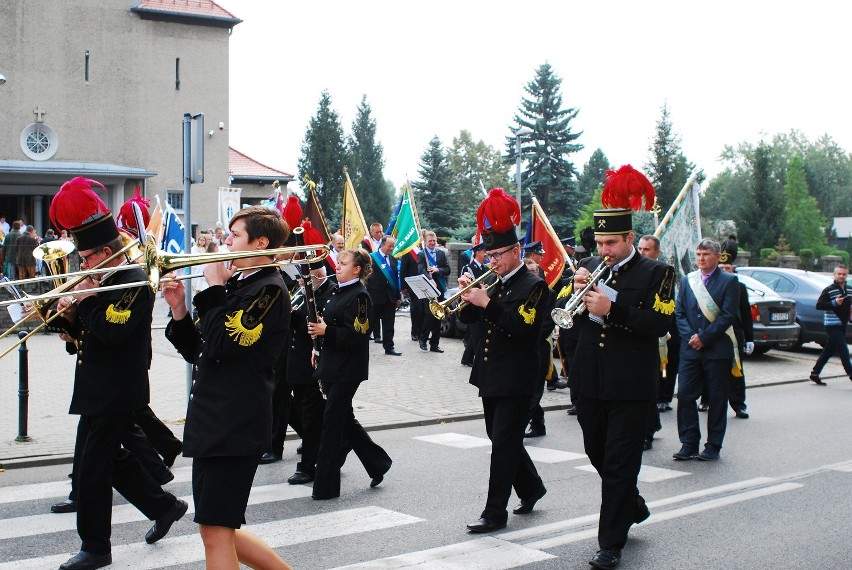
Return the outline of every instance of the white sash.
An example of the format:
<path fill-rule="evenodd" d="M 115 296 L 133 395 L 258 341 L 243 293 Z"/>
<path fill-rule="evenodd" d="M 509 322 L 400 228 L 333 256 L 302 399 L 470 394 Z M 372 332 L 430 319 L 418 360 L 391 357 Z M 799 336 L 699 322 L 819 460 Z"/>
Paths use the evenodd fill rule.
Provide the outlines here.
<path fill-rule="evenodd" d="M 693 293 L 705 318 L 712 323 L 720 313 L 720 309 L 713 299 L 703 282 L 701 278 L 701 272 L 698 270 L 688 274 L 687 279 Z M 732 369 L 732 374 L 737 377 L 742 377 L 742 365 L 739 356 L 739 352 L 737 348 L 738 343 L 732 325 L 726 329 L 725 333 L 732 342 L 735 366 Z"/>

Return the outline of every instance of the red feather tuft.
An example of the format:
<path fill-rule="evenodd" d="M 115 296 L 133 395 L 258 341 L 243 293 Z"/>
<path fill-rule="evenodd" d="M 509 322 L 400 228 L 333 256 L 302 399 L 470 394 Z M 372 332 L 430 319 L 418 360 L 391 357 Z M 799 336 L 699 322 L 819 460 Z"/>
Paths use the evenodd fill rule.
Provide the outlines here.
<path fill-rule="evenodd" d="M 493 188 L 482 202 L 477 211 L 477 234 L 481 234 L 485 227 L 486 220 L 492 230 L 499 233 L 503 233 L 520 224 L 520 207 L 515 199 L 510 196 L 501 188 Z"/>
<path fill-rule="evenodd" d="M 601 198 L 603 206 L 607 208 L 626 208 L 636 211 L 641 210 L 644 197 L 644 209 L 648 210 L 652 208 L 655 196 L 655 191 L 651 183 L 646 176 L 628 164 L 620 167 L 617 171 L 607 170 L 604 187 Z"/>
<path fill-rule="evenodd" d="M 302 219 L 303 210 L 297 197 L 291 194 L 288 198 L 282 214 L 290 229 L 292 229 L 299 226 Z"/>
<path fill-rule="evenodd" d="M 308 246 L 313 245 L 325 245 L 325 241 L 321 233 L 313 227 L 310 221 L 305 221 L 300 225 L 304 228 L 303 239 L 304 245 Z"/>
<path fill-rule="evenodd" d="M 134 195 L 131 199 L 124 203 L 120 209 L 118 219 L 121 227 L 135 230 L 135 219 L 132 208 L 132 203 L 137 203 L 140 207 L 146 228 L 150 220 L 150 215 L 149 210 L 150 204 L 150 200 L 141 196 L 141 187 L 137 186 L 134 191 Z"/>
<path fill-rule="evenodd" d="M 92 188 L 92 184 L 96 185 L 106 191 L 105 187 L 99 182 L 81 177 L 75 177 L 62 185 L 58 193 L 53 197 L 49 209 L 49 216 L 53 225 L 62 230 L 68 230 L 79 227 L 97 215 L 103 213 L 111 215 L 110 211 L 102 200 Z"/>

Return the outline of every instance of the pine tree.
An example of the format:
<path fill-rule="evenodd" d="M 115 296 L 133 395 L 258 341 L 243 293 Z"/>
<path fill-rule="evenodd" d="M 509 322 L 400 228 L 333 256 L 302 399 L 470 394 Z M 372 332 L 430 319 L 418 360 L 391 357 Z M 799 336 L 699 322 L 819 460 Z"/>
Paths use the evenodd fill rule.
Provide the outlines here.
<path fill-rule="evenodd" d="M 784 228 L 784 233 L 794 251 L 798 252 L 804 249 L 818 250 L 825 245 L 825 236 L 823 228 L 828 224 L 819 209 L 816 198 L 810 194 L 806 178 L 804 163 L 801 157 L 797 156 L 790 161 L 787 171 L 785 190 L 786 204 L 785 202 L 786 221 Z"/>
<path fill-rule="evenodd" d="M 758 252 L 764 248 L 772 248 L 776 243 L 784 222 L 784 206 L 781 194 L 773 190 L 773 182 L 770 172 L 770 150 L 768 146 L 762 143 L 755 149 L 751 164 L 752 170 L 752 183 L 750 191 L 750 200 L 746 201 L 740 214 L 741 221 L 739 240 L 749 251 Z"/>
<path fill-rule="evenodd" d="M 512 184 L 508 169 L 500 152 L 482 141 L 474 142 L 470 131 L 462 130 L 458 137 L 454 138 L 452 146 L 447 152 L 448 165 L 456 187 L 457 205 L 460 224 L 468 228 L 475 226 L 475 213 L 484 196 L 483 192 L 495 187 L 505 188 L 511 193 Z"/>
<path fill-rule="evenodd" d="M 385 226 L 391 215 L 392 194 L 388 193 L 386 181 L 383 176 L 384 159 L 382 145 L 375 140 L 376 130 L 376 123 L 371 114 L 371 108 L 364 95 L 357 109 L 356 117 L 352 125 L 352 133 L 348 139 L 349 173 L 365 218 L 368 224 L 377 222 Z"/>
<path fill-rule="evenodd" d="M 579 109 L 572 108 L 562 109 L 561 79 L 557 76 L 550 65 L 546 63 L 537 68 L 535 78 L 524 87 L 530 97 L 523 99 L 518 113 L 514 118 L 515 126 L 511 135 L 507 137 L 508 162 L 514 163 L 517 155 L 515 131 L 523 127 L 534 130 L 532 134 L 521 138 L 521 157 L 526 160 L 526 168 L 522 174 L 522 187 L 533 192 L 559 235 L 568 235 L 579 210 L 588 202 L 588 196 L 581 195 L 576 184 L 577 171 L 569 156 L 581 150 L 584 146 L 575 142 L 582 133 L 572 133 L 570 122 L 579 114 Z M 527 213 L 531 200 L 528 192 L 524 191 L 522 198 L 522 212 Z"/>
<path fill-rule="evenodd" d="M 418 213 L 422 229 L 431 229 L 441 236 L 451 235 L 452 229 L 458 226 L 460 212 L 456 205 L 457 197 L 454 192 L 453 179 L 445 152 L 437 135 L 430 140 L 428 148 L 421 157 L 421 162 L 418 172 L 420 179 L 411 182 L 414 189 Z"/>
<path fill-rule="evenodd" d="M 323 90 L 316 115 L 310 119 L 301 148 L 302 155 L 297 163 L 300 175 L 308 174 L 317 184 L 317 195 L 324 208 L 330 227 L 336 227 L 341 219 L 342 207 L 342 195 L 344 180 L 343 167 L 347 159 L 343 131 L 338 114 L 331 106 L 332 101 L 328 92 Z"/>
<path fill-rule="evenodd" d="M 657 201 L 663 212 L 667 211 L 695 168 L 693 164 L 688 161 L 681 151 L 680 142 L 680 137 L 674 133 L 673 126 L 670 119 L 668 104 L 664 103 L 661 112 L 661 117 L 657 124 L 654 138 L 649 150 L 651 154 L 650 162 L 644 166 L 647 173 L 656 190 Z"/>

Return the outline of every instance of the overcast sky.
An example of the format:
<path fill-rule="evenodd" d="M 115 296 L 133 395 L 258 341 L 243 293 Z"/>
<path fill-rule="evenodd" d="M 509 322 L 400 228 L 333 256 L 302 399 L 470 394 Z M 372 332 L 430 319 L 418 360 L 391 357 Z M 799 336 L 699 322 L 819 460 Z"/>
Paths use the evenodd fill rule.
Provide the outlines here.
<path fill-rule="evenodd" d="M 297 163 L 308 122 L 316 112 L 322 90 L 327 89 L 348 135 L 361 95 L 366 95 L 377 124 L 377 140 L 384 147 L 385 176 L 397 186 L 417 177 L 419 159 L 435 134 L 447 148 L 462 129 L 501 151 L 527 84 L 546 61 L 562 79 L 563 106 L 580 108 L 571 124 L 585 148 L 572 157 L 579 171 L 594 149 L 601 148 L 614 166 L 630 163 L 639 168 L 649 160 L 648 148 L 665 101 L 686 157 L 712 177 L 722 168 L 717 159 L 724 145 L 755 141 L 796 128 L 812 140 L 827 133 L 848 151 L 852 148 L 852 128 L 849 66 L 852 8 L 844 2 L 815 0 L 807 2 L 741 0 L 708 2 L 661 1 L 506 1 L 502 0 L 344 1 L 216 0 L 244 22 L 234 28 L 230 41 L 230 145 L 269 166 L 297 175 Z"/>

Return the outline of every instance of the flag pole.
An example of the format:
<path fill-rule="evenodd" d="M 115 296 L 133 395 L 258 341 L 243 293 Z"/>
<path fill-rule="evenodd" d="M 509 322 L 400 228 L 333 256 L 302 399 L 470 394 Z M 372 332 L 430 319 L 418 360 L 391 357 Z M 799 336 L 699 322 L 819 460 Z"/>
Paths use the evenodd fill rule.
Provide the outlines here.
<path fill-rule="evenodd" d="M 665 215 L 657 227 L 653 235 L 658 238 L 663 234 L 678 208 L 685 197 L 687 192 L 692 190 L 692 185 L 696 180 L 701 171 L 699 170 L 692 173 Z"/>

